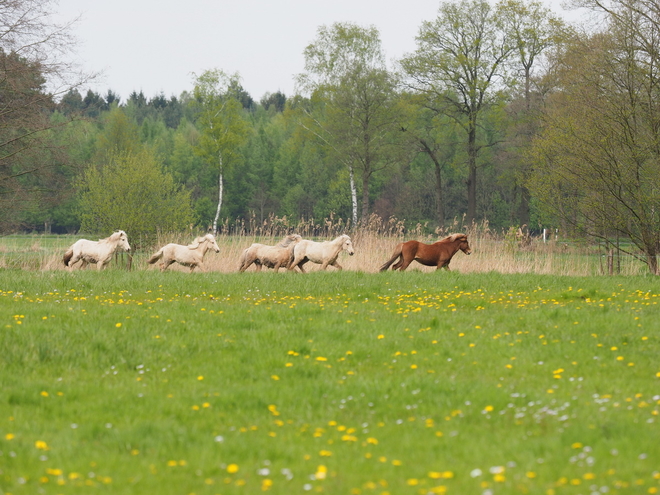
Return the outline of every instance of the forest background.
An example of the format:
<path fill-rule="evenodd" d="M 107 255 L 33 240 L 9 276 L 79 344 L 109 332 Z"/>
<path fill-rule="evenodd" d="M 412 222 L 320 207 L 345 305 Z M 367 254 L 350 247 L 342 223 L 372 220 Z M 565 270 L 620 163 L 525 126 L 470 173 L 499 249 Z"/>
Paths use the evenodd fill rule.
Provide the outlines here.
<path fill-rule="evenodd" d="M 305 70 L 296 77 L 296 94 L 266 93 L 257 100 L 242 88 L 240 76 L 214 67 L 194 76 L 190 89 L 176 96 L 132 94 L 124 101 L 111 88 L 103 95 L 87 89 L 90 77 L 61 60 L 62 53 L 73 49 L 66 25 L 51 23 L 52 2 L 2 0 L 0 58 L 0 232 L 106 233 L 117 228 L 142 238 L 182 229 L 231 233 L 274 223 L 330 222 L 352 228 L 378 220 L 400 219 L 406 227 L 441 233 L 459 223 L 486 222 L 494 229 L 526 228 L 538 233 L 544 227 L 560 228 L 566 235 L 590 236 L 618 245 L 622 237 L 645 257 L 652 273 L 658 273 L 657 254 L 660 247 L 660 193 L 656 184 L 660 168 L 659 71 L 660 7 L 654 2 L 580 0 L 573 3 L 595 14 L 592 26 L 572 26 L 539 2 L 463 0 L 440 2 L 437 17 L 421 24 L 415 51 L 389 66 L 383 54 L 377 28 L 344 23 L 318 27 L 317 36 L 304 50 Z"/>

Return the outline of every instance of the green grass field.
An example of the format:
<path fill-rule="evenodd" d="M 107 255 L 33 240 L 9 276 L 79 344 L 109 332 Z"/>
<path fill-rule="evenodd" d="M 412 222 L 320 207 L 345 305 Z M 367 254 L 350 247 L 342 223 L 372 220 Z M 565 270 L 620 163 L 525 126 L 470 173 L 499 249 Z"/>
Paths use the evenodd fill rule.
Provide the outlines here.
<path fill-rule="evenodd" d="M 488 273 L 366 273 L 354 271 L 300 274 L 168 273 L 111 269 L 105 272 L 0 270 L 0 494 L 283 494 L 306 493 L 349 494 L 529 494 L 658 493 L 660 486 L 660 280 L 652 277 L 566 277 Z"/>

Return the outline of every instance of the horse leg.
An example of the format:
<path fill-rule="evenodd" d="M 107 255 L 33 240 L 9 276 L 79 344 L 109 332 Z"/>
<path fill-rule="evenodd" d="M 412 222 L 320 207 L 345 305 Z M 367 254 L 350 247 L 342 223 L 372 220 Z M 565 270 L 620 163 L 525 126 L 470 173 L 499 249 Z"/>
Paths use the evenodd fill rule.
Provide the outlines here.
<path fill-rule="evenodd" d="M 402 256 L 400 261 L 393 267 L 393 270 L 396 270 L 398 266 L 400 271 L 404 271 L 411 263 L 414 259 L 415 258 L 406 259 L 406 257 Z"/>
<path fill-rule="evenodd" d="M 294 258 L 294 259 L 289 265 L 288 270 L 293 272 L 297 265 L 303 274 L 305 272 L 302 266 L 304 258 Z"/>
<path fill-rule="evenodd" d="M 298 263 L 300 264 L 297 265 L 301 273 L 306 273 L 306 272 L 303 266 L 308 260 L 304 258 Z"/>
<path fill-rule="evenodd" d="M 174 260 L 172 259 L 163 259 L 163 261 L 160 265 L 160 271 L 163 272 L 172 264 L 174 263 Z"/>
<path fill-rule="evenodd" d="M 405 268 L 400 268 L 403 266 L 404 262 L 404 257 L 403 255 L 399 255 L 399 258 L 397 262 L 392 266 L 392 270 L 395 271 L 399 269 L 405 270 Z"/>
<path fill-rule="evenodd" d="M 337 260 L 329 264 L 335 267 L 340 271 L 343 270 L 343 267 L 339 264 Z"/>

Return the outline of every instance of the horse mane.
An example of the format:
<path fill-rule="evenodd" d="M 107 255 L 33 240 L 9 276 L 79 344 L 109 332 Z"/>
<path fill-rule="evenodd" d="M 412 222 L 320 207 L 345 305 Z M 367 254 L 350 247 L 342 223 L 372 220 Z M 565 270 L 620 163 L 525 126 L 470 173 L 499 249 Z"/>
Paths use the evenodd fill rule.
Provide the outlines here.
<path fill-rule="evenodd" d="M 291 243 L 296 242 L 296 241 L 301 239 L 301 236 L 297 234 L 288 234 L 282 241 L 275 246 L 278 247 L 286 247 L 290 245 Z"/>
<path fill-rule="evenodd" d="M 102 239 L 101 239 L 97 242 L 104 243 L 105 243 L 117 241 L 123 236 L 121 235 L 125 235 L 125 231 L 120 230 L 113 232 L 109 237 Z"/>
<path fill-rule="evenodd" d="M 462 233 L 456 233 L 452 234 L 443 239 L 444 240 L 449 242 L 453 242 L 462 237 L 467 237 L 466 234 Z"/>
<path fill-rule="evenodd" d="M 207 241 L 211 241 L 215 237 L 211 234 L 205 234 L 207 235 L 197 237 L 194 239 L 192 243 L 187 246 L 189 249 L 193 250 L 198 248 L 200 244 Z"/>

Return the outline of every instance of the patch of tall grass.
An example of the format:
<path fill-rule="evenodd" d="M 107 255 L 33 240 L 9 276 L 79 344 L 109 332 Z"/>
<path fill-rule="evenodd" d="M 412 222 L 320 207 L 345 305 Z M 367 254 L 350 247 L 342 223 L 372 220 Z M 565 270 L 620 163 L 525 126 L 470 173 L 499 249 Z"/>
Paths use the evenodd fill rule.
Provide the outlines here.
<path fill-rule="evenodd" d="M 551 237 L 547 239 L 529 237 L 514 229 L 504 232 L 495 232 L 486 223 L 468 226 L 455 222 L 454 229 L 468 234 L 473 253 L 469 258 L 459 252 L 451 262 L 450 268 L 464 273 L 474 272 L 525 273 L 585 276 L 613 273 L 624 275 L 640 275 L 648 271 L 644 262 L 629 255 L 621 253 L 614 255 L 594 245 Z M 274 246 L 288 233 L 294 232 L 312 240 L 329 240 L 344 232 L 347 227 L 344 223 L 330 219 L 320 223 L 302 222 L 293 225 L 281 219 L 272 219 L 261 226 L 256 224 L 225 225 L 225 230 L 233 233 L 219 235 L 216 240 L 221 248 L 220 254 L 208 252 L 204 264 L 207 271 L 226 273 L 237 271 L 241 252 L 255 241 Z M 450 234 L 450 230 L 429 234 L 423 225 L 407 231 L 401 222 L 393 219 L 388 222 L 374 221 L 357 230 L 349 231 L 355 248 L 355 256 L 340 255 L 340 262 L 347 270 L 375 273 L 384 262 L 389 259 L 396 245 L 400 242 L 411 239 L 432 243 Z M 0 238 L 0 268 L 30 270 L 65 270 L 62 260 L 63 252 L 81 236 L 63 236 L 15 235 Z M 138 248 L 131 258 L 124 253 L 116 255 L 113 267 L 125 269 L 129 264 L 133 270 L 158 270 L 157 266 L 148 265 L 146 259 L 162 245 L 172 242 L 187 245 L 197 236 L 194 232 L 159 234 L 157 245 Z M 414 262 L 407 270 L 427 272 L 435 269 Z M 167 269 L 174 271 L 190 271 L 175 264 Z M 319 268 L 308 262 L 306 269 L 313 271 Z M 140 240 L 128 240 L 135 246 L 143 246 Z"/>

